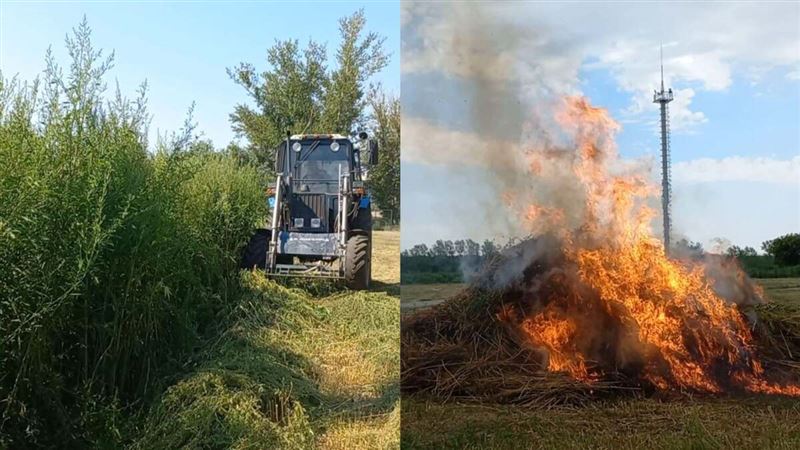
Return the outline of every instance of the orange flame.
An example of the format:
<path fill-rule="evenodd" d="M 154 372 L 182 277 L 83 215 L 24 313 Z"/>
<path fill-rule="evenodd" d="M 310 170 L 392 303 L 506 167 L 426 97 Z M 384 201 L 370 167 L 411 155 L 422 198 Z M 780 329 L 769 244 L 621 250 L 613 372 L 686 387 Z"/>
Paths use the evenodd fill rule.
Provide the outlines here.
<path fill-rule="evenodd" d="M 649 227 L 655 213 L 645 202 L 660 192 L 646 177 L 635 174 L 613 174 L 612 165 L 618 162 L 614 138 L 620 127 L 603 108 L 593 107 L 584 97 L 566 97 L 555 121 L 574 140 L 575 152 L 555 152 L 551 149 L 529 151 L 531 176 L 546 176 L 542 162 L 558 159 L 569 166 L 585 196 L 579 226 L 570 230 L 563 207 L 534 204 L 519 208 L 510 192 L 504 194 L 505 202 L 518 210 L 522 220 L 534 234 L 551 233 L 559 238 L 566 261 L 563 271 L 543 276 L 548 289 L 538 288 L 536 306 L 514 325 L 533 347 L 543 350 L 545 365 L 549 370 L 566 372 L 577 379 L 589 380 L 610 370 L 631 370 L 658 389 L 676 389 L 715 393 L 733 389 L 764 393 L 800 395 L 800 387 L 773 384 L 764 379 L 764 369 L 756 356 L 751 333 L 738 308 L 715 293 L 700 264 L 669 259 Z M 741 283 L 752 283 L 740 272 L 731 277 Z M 747 292 L 758 292 L 755 286 Z"/>

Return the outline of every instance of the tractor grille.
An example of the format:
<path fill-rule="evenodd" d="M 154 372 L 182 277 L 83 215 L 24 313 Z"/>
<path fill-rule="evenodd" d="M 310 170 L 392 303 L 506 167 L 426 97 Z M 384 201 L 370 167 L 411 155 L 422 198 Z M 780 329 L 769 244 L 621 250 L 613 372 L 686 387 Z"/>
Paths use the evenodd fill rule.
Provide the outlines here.
<path fill-rule="evenodd" d="M 329 222 L 329 205 L 328 196 L 324 194 L 302 194 L 298 193 L 293 195 L 291 209 L 290 229 L 294 231 L 313 232 L 328 232 Z M 319 219 L 320 223 L 320 227 L 312 227 L 312 219 Z M 303 218 L 303 226 L 296 226 L 295 219 Z"/>

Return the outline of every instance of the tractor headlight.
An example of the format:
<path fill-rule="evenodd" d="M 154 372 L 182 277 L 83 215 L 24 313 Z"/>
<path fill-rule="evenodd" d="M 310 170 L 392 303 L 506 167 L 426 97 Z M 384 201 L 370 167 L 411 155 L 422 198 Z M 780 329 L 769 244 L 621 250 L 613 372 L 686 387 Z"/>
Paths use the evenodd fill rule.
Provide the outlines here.
<path fill-rule="evenodd" d="M 292 149 L 296 152 L 300 152 L 302 148 L 302 146 L 299 142 L 295 142 L 292 147 Z"/>
<path fill-rule="evenodd" d="M 340 147 L 339 143 L 334 141 L 331 145 L 330 147 L 331 151 L 336 152 L 340 149 Z"/>

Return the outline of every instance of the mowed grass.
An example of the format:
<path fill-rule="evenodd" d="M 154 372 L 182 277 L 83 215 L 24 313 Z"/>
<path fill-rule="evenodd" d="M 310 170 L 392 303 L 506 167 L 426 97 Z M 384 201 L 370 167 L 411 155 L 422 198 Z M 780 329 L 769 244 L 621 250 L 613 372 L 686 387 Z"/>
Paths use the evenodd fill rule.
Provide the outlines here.
<path fill-rule="evenodd" d="M 244 273 L 242 282 L 250 291 L 243 300 L 235 324 L 209 351 L 193 371 L 169 389 L 148 418 L 141 438 L 133 445 L 138 448 L 309 448 L 344 449 L 356 448 L 385 449 L 400 448 L 399 339 L 399 298 L 388 294 L 399 282 L 399 232 L 377 232 L 374 237 L 373 255 L 378 281 L 376 290 L 365 292 L 342 291 L 321 297 L 312 296 L 308 289 L 288 288 L 257 273 Z"/>
<path fill-rule="evenodd" d="M 318 365 L 321 389 L 338 399 L 327 416 L 320 421 L 320 427 L 324 429 L 317 442 L 319 448 L 336 449 L 380 449 L 399 448 L 400 438 L 399 342 L 400 324 L 399 300 L 400 262 L 399 253 L 400 231 L 375 231 L 373 235 L 373 293 L 346 293 L 319 300 L 330 310 L 329 320 L 307 333 L 300 346 L 305 346 Z"/>
<path fill-rule="evenodd" d="M 595 403 L 583 407 L 534 410 L 505 405 L 443 403 L 419 396 L 409 396 L 402 400 L 402 447 L 409 449 L 437 449 L 454 448 L 477 449 L 576 449 L 580 448 L 611 449 L 800 449 L 800 402 L 795 399 L 759 396 L 732 398 L 698 398 L 680 401 L 663 401 L 641 398 Z M 436 303 L 457 292 L 461 285 L 413 285 L 402 287 L 403 308 L 410 304 Z M 800 278 L 755 280 L 763 287 L 766 298 L 776 303 L 800 302 Z"/>
<path fill-rule="evenodd" d="M 756 279 L 757 283 L 763 287 L 765 295 L 769 301 L 780 303 L 796 303 L 800 302 L 800 278 L 777 278 L 773 279 Z"/>

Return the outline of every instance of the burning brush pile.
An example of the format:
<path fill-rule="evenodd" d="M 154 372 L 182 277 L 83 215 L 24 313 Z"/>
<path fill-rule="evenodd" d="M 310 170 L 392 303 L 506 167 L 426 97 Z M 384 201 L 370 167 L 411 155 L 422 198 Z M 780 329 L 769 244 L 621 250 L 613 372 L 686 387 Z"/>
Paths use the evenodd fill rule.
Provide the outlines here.
<path fill-rule="evenodd" d="M 777 311 L 775 305 L 764 305 L 760 291 L 732 260 L 668 257 L 649 227 L 655 214 L 648 204 L 660 194 L 643 172 L 618 159 L 613 138 L 618 126 L 602 109 L 591 106 L 584 98 L 568 97 L 559 106 L 555 121 L 571 144 L 557 146 L 545 138 L 523 153 L 536 188 L 527 193 L 505 192 L 506 203 L 534 236 L 489 263 L 482 273 L 463 293 L 436 307 L 406 318 L 402 326 L 402 388 L 408 392 L 427 392 L 442 398 L 477 398 L 499 402 L 545 406 L 628 392 L 646 395 L 760 393 L 799 396 L 800 330 L 798 312 Z"/>

